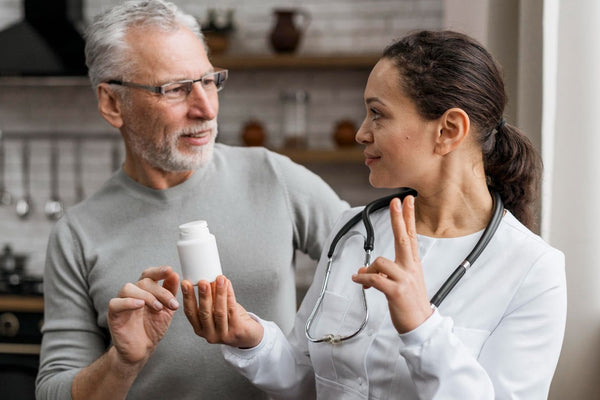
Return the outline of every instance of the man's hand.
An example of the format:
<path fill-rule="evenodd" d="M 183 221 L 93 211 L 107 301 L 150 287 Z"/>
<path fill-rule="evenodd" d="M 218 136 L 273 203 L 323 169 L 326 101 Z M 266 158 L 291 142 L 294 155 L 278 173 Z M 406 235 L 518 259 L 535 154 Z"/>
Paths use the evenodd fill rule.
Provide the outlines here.
<path fill-rule="evenodd" d="M 185 315 L 193 327 L 196 334 L 204 338 L 210 343 L 220 343 L 242 348 L 251 348 L 257 346 L 262 339 L 264 332 L 263 327 L 249 315 L 243 307 L 236 301 L 234 291 L 231 283 L 226 277 L 221 275 L 212 284 L 205 281 L 198 281 L 198 301 L 195 295 L 193 286 L 190 281 L 184 280 L 181 284 L 184 302 Z"/>
<path fill-rule="evenodd" d="M 127 364 L 144 364 L 156 347 L 167 331 L 175 311 L 180 307 L 175 297 L 179 283 L 179 276 L 169 267 L 154 267 L 144 270 L 140 278 L 135 284 L 127 283 L 120 291 L 117 297 L 110 300 L 108 311 L 108 322 L 114 346 L 121 361 Z M 163 281 L 162 285 L 158 282 Z"/>

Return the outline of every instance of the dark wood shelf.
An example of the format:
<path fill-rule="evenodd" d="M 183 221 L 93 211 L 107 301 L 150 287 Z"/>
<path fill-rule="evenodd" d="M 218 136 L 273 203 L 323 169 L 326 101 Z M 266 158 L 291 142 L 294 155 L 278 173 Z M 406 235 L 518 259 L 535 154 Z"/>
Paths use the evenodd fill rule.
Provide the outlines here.
<path fill-rule="evenodd" d="M 381 55 L 349 55 L 345 54 L 335 55 L 302 55 L 285 54 L 281 55 L 214 55 L 210 57 L 213 66 L 234 70 L 286 69 L 297 69 L 301 68 L 308 69 L 369 69 L 373 67 L 379 59 Z"/>
<path fill-rule="evenodd" d="M 88 77 L 84 76 L 0 76 L 0 87 L 86 87 L 86 86 L 91 88 L 91 84 Z"/>
<path fill-rule="evenodd" d="M 44 301 L 42 296 L 16 295 L 0 295 L 0 311 L 21 312 L 43 312 L 44 308 Z"/>
<path fill-rule="evenodd" d="M 275 149 L 273 150 L 288 157 L 294 161 L 301 164 L 320 163 L 352 163 L 359 164 L 364 162 L 363 148 L 357 146 L 357 147 L 333 149 L 334 150 L 320 149 Z"/>

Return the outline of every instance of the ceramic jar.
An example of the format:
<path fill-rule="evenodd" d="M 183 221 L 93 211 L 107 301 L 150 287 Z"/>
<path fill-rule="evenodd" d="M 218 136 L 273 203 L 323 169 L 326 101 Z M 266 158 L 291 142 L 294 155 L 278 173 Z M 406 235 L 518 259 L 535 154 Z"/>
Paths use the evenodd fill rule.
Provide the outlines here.
<path fill-rule="evenodd" d="M 296 49 L 300 41 L 302 34 L 304 33 L 310 22 L 310 17 L 308 13 L 302 10 L 296 9 L 274 9 L 275 23 L 269 35 L 271 45 L 274 51 L 278 53 L 293 53 Z M 302 20 L 300 25 L 296 25 L 296 16 L 301 16 Z"/>

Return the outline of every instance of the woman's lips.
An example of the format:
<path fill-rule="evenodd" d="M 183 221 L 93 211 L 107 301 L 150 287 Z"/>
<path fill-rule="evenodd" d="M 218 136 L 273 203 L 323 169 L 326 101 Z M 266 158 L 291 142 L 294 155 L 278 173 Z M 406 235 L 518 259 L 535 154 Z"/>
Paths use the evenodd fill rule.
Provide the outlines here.
<path fill-rule="evenodd" d="M 370 166 L 382 158 L 380 156 L 376 156 L 365 152 L 364 154 L 365 158 L 365 165 Z"/>

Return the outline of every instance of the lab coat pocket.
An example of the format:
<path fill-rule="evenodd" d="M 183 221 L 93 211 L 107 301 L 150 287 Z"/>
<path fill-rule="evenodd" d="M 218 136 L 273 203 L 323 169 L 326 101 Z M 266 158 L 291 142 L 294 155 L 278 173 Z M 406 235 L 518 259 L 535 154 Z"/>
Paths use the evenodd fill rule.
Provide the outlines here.
<path fill-rule="evenodd" d="M 340 294 L 327 290 L 324 295 L 322 303 L 315 317 L 312 325 L 311 334 L 313 337 L 320 338 L 327 335 L 343 335 L 347 333 L 344 329 L 352 301 L 352 299 Z"/>
<path fill-rule="evenodd" d="M 325 294 L 321 308 L 315 317 L 311 331 L 311 335 L 317 338 L 321 338 L 327 335 L 342 336 L 346 336 L 351 334 L 359 328 L 363 320 L 364 314 L 362 307 L 356 307 L 356 301 L 363 301 L 356 296 L 362 296 L 359 289 L 358 293 L 351 293 L 352 298 L 328 291 Z M 334 365 L 334 359 L 339 357 L 339 347 L 348 350 L 352 348 L 357 339 L 355 338 L 353 341 L 336 344 L 326 343 L 309 343 L 311 358 L 315 372 L 319 376 L 335 381 L 337 382 L 338 376 L 337 370 L 339 366 Z M 362 351 L 357 352 L 355 348 L 353 355 L 357 356 L 359 360 L 362 359 Z"/>

